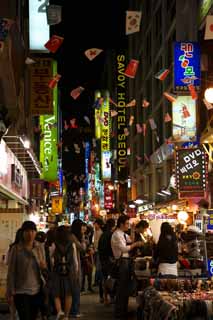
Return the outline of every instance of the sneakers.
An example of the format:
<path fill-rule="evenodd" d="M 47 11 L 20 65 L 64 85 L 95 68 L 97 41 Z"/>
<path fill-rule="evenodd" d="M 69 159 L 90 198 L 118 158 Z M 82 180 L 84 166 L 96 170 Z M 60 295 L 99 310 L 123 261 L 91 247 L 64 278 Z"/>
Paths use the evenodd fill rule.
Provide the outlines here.
<path fill-rule="evenodd" d="M 72 315 L 71 318 L 81 318 L 83 315 L 79 313 L 80 314 L 74 315 Z"/>
<path fill-rule="evenodd" d="M 65 318 L 64 313 L 65 312 L 60 311 L 57 315 L 56 320 L 61 320 Z"/>

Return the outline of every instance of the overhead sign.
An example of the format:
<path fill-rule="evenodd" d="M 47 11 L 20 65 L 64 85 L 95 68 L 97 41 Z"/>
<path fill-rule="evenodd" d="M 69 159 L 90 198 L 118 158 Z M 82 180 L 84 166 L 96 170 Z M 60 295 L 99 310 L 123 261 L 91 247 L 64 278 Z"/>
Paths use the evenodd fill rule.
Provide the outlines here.
<path fill-rule="evenodd" d="M 179 96 L 176 100 L 176 101 L 172 103 L 172 110 L 173 124 L 172 128 L 173 132 L 173 140 L 176 142 L 182 142 L 191 141 L 191 142 L 196 140 L 196 101 L 191 98 L 191 96 Z"/>
<path fill-rule="evenodd" d="M 111 162 L 110 141 L 110 112 L 109 97 L 109 93 L 105 91 L 103 101 L 101 105 L 101 155 L 102 175 L 102 179 L 105 180 L 111 179 Z"/>
<path fill-rule="evenodd" d="M 57 126 L 58 118 L 58 92 L 57 88 L 53 88 L 53 111 L 54 111 L 53 115 L 48 115 L 40 116 L 41 139 L 40 140 L 40 161 L 42 166 L 42 170 L 41 179 L 48 181 L 49 182 L 58 180 L 58 152 L 57 148 L 58 138 L 58 130 Z M 54 60 L 53 67 L 53 72 L 56 73 L 57 71 L 57 64 Z"/>
<path fill-rule="evenodd" d="M 201 148 L 176 149 L 176 180 L 179 198 L 189 197 L 187 198 L 194 197 L 203 197 L 205 196 L 207 181 L 207 174 L 208 170 L 207 166 L 206 155 L 203 149 Z"/>
<path fill-rule="evenodd" d="M 37 63 L 30 65 L 30 106 L 32 115 L 38 115 L 53 114 L 53 89 L 48 88 L 48 82 L 53 76 L 53 60 L 49 58 L 40 58 L 34 59 Z"/>
<path fill-rule="evenodd" d="M 49 4 L 49 0 L 29 0 L 29 49 L 35 51 L 48 52 L 48 51 L 44 46 L 45 43 L 49 40 L 50 32 L 50 28 L 47 22 L 46 10 L 46 6 Z"/>
<path fill-rule="evenodd" d="M 193 84 L 196 90 L 200 89 L 201 78 L 200 63 L 200 46 L 198 42 L 175 42 L 174 45 L 174 91 L 181 92 L 185 92 L 189 91 L 188 85 Z"/>
<path fill-rule="evenodd" d="M 125 70 L 126 62 L 125 55 L 123 54 L 118 54 L 116 64 L 117 62 L 117 73 L 116 77 L 117 83 L 116 85 L 117 89 L 117 113 L 118 111 L 117 119 L 117 168 L 118 180 L 126 180 L 127 176 L 127 168 L 126 164 L 127 158 L 127 138 L 125 134 L 124 135 L 124 130 L 126 126 L 126 79 L 124 74 Z"/>

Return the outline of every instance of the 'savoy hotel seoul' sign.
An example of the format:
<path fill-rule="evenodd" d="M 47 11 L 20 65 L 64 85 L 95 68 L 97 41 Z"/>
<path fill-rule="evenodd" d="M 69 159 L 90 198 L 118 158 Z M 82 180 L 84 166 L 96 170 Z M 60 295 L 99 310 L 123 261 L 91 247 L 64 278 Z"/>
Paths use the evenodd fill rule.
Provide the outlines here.
<path fill-rule="evenodd" d="M 58 136 L 57 123 L 58 95 L 57 88 L 53 88 L 53 114 L 48 115 L 40 116 L 40 121 L 41 135 L 42 137 L 40 141 L 40 161 L 42 165 L 42 170 L 41 179 L 48 181 L 53 181 L 57 180 L 58 164 L 57 142 Z M 57 74 L 57 63 L 53 60 L 53 75 Z"/>

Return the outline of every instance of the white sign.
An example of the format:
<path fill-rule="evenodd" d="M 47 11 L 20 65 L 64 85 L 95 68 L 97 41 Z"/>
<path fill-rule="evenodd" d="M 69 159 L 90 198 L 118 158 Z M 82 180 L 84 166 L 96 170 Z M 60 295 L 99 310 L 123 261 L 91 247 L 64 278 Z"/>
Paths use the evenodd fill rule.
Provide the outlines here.
<path fill-rule="evenodd" d="M 29 0 L 29 42 L 30 50 L 48 52 L 48 50 L 44 47 L 45 43 L 49 40 L 50 32 L 49 25 L 47 24 L 46 7 L 48 4 L 49 6 L 49 0 Z"/>
<path fill-rule="evenodd" d="M 103 151 L 102 154 L 102 178 L 106 180 L 110 180 L 111 178 L 111 161 L 110 163 L 111 156 L 111 152 L 109 151 Z"/>
<path fill-rule="evenodd" d="M 0 176 L 2 175 L 6 175 L 8 171 L 8 159 L 6 150 L 6 146 L 4 142 L 2 141 L 0 144 L 0 165 L 1 163 L 0 168 Z"/>

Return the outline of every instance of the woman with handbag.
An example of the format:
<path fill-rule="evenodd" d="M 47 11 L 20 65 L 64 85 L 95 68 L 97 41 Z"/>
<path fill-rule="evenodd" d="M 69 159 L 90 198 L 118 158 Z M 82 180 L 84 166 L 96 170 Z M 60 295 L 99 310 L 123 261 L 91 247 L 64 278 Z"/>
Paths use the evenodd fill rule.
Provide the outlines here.
<path fill-rule="evenodd" d="M 22 225 L 22 237 L 20 242 L 12 247 L 9 257 L 8 265 L 7 284 L 7 297 L 9 302 L 14 301 L 18 314 L 20 320 L 36 320 L 42 303 L 42 295 L 41 290 L 44 283 L 42 272 L 46 267 L 46 263 L 43 249 L 42 249 L 41 245 L 35 242 L 36 231 L 37 232 L 35 223 L 31 221 L 25 221 Z"/>

